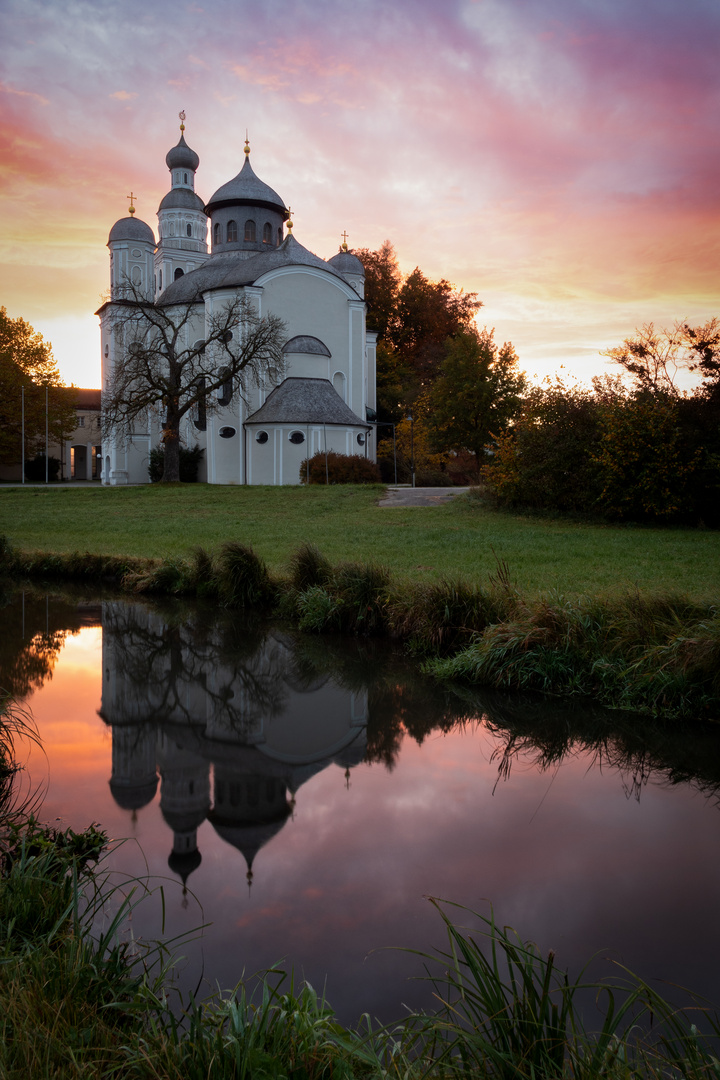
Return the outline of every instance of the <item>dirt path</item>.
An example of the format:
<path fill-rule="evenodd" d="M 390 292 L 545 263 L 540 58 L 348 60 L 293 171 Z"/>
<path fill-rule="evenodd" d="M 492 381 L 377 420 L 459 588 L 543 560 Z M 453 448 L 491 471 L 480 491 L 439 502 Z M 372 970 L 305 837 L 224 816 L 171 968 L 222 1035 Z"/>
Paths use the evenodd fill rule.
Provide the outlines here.
<path fill-rule="evenodd" d="M 415 488 L 403 486 L 389 486 L 384 498 L 380 500 L 378 505 L 382 508 L 423 507 L 440 505 L 448 502 L 457 495 L 467 493 L 469 487 L 431 487 Z"/>

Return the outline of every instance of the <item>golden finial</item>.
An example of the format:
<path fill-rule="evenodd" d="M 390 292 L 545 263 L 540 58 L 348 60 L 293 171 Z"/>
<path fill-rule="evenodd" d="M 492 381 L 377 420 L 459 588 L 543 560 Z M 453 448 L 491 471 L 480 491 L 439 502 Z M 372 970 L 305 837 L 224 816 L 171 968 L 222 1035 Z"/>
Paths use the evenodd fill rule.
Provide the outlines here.
<path fill-rule="evenodd" d="M 244 152 L 247 157 L 250 153 L 250 147 L 249 142 L 248 131 L 246 128 L 246 134 Z"/>
<path fill-rule="evenodd" d="M 130 195 L 126 197 L 130 200 L 130 204 L 129 211 L 130 216 L 134 215 L 135 211 L 135 206 L 134 208 L 133 202 L 136 197 L 131 191 Z"/>
<path fill-rule="evenodd" d="M 343 242 L 341 246 L 341 251 L 346 252 L 348 251 L 347 237 L 348 237 L 347 231 L 345 231 L 341 234 L 343 238 Z"/>
<path fill-rule="evenodd" d="M 186 117 L 186 113 L 183 109 L 178 115 L 181 122 L 180 127 L 181 132 L 184 132 L 185 128 L 184 121 Z"/>
<path fill-rule="evenodd" d="M 289 206 L 287 212 L 288 213 L 287 226 L 288 231 L 291 235 L 293 226 L 292 217 L 294 213 Z"/>

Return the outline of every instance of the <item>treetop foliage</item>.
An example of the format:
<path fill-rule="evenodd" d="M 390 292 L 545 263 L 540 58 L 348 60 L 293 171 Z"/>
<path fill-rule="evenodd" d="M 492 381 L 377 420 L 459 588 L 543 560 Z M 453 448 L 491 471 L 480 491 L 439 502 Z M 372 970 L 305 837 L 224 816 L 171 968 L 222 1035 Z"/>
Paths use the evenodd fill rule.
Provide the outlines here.
<path fill-rule="evenodd" d="M 22 318 L 10 318 L 5 307 L 0 307 L 0 462 L 7 464 L 19 464 L 22 456 L 22 405 L 24 396 L 25 458 L 31 458 L 45 444 L 46 392 L 47 386 L 48 428 L 50 440 L 60 442 L 74 430 L 76 422 L 74 404 L 63 384 L 49 343 Z"/>
<path fill-rule="evenodd" d="M 368 323 L 379 335 L 377 367 L 378 411 L 383 418 L 399 420 L 402 414 L 436 378 L 445 355 L 445 346 L 448 339 L 471 327 L 476 314 L 482 305 L 475 293 L 465 293 L 446 280 L 430 281 L 418 267 L 403 278 L 393 246 L 386 240 L 377 251 L 359 249 L 354 252 L 363 262 L 366 276 L 365 297 L 369 308 Z"/>

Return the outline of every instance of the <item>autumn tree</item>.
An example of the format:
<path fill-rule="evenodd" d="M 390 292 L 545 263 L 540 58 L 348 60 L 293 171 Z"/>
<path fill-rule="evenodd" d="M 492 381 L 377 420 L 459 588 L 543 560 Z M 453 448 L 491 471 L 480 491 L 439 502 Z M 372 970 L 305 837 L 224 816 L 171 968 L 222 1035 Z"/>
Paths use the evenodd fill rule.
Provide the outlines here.
<path fill-rule="evenodd" d="M 59 444 L 74 430 L 76 422 L 73 403 L 62 383 L 50 345 L 22 318 L 10 318 L 4 306 L 0 310 L 0 462 L 7 464 L 18 464 L 24 455 L 28 459 L 45 447 L 47 387 L 47 426 L 50 440 Z M 25 443 L 22 447 L 23 396 Z"/>
<path fill-rule="evenodd" d="M 436 378 L 445 355 L 445 344 L 448 339 L 470 328 L 481 304 L 475 293 L 465 293 L 444 279 L 438 282 L 431 281 L 417 267 L 403 279 L 395 252 L 388 240 L 376 251 L 362 249 L 355 251 L 366 269 L 365 296 L 368 306 L 368 325 L 378 332 L 377 371 L 377 390 L 378 412 L 383 419 L 398 421 Z"/>
<path fill-rule="evenodd" d="M 164 456 L 163 482 L 179 481 L 180 424 L 186 415 L 205 416 L 247 395 L 253 386 L 275 384 L 283 377 L 285 325 L 279 317 L 273 315 L 259 316 L 245 297 L 217 307 L 207 316 L 201 298 L 177 306 L 148 301 L 139 289 L 128 283 L 124 288 L 122 298 L 114 301 L 115 357 L 108 387 L 103 391 L 103 436 L 125 442 L 148 414 L 157 416 L 161 421 Z M 202 325 L 203 338 L 196 338 L 196 326 Z"/>
<path fill-rule="evenodd" d="M 526 386 L 525 375 L 518 370 L 518 359 L 511 342 L 498 346 L 494 340 L 494 331 L 485 329 L 478 331 L 473 326 L 447 339 L 444 358 L 440 364 L 439 373 L 428 392 L 427 422 L 435 449 L 442 451 L 466 451 L 473 455 L 478 469 L 483 461 L 486 445 L 503 433 L 521 407 L 521 396 Z"/>

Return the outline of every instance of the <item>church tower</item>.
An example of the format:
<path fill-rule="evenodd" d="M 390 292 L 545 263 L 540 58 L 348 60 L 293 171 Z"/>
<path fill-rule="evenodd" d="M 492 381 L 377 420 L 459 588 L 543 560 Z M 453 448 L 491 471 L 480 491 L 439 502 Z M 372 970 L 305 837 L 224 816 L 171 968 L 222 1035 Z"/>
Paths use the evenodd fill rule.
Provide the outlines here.
<path fill-rule="evenodd" d="M 184 137 L 184 112 L 180 112 L 180 141 L 166 154 L 166 163 L 171 175 L 171 189 L 163 198 L 158 209 L 158 222 L 159 240 L 155 256 L 155 297 L 159 296 L 172 281 L 197 268 L 208 258 L 207 237 L 207 220 L 203 202 L 194 190 L 195 174 L 199 164 L 199 156 L 186 143 Z"/>

